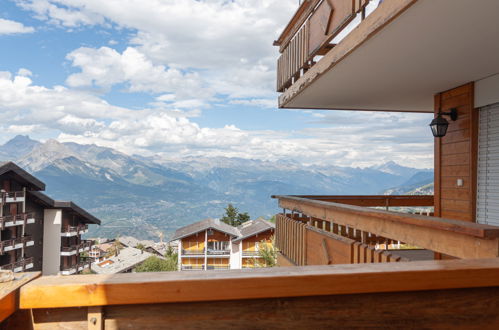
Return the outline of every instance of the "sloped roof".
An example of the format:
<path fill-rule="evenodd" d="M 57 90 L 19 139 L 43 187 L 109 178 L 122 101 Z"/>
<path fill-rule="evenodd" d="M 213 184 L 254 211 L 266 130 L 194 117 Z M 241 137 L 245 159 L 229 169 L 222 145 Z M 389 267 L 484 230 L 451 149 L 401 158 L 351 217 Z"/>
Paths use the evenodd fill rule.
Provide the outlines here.
<path fill-rule="evenodd" d="M 43 204 L 46 208 L 58 208 L 74 212 L 75 213 L 86 221 L 95 224 L 101 224 L 101 220 L 97 218 L 71 201 L 62 201 L 54 200 L 45 194 L 41 192 L 37 191 L 28 191 L 29 194 L 37 199 L 39 203 Z"/>
<path fill-rule="evenodd" d="M 154 241 L 148 240 L 140 240 L 134 237 L 130 236 L 122 236 L 124 237 L 119 237 L 118 240 L 124 245 L 131 247 L 135 247 L 139 244 L 145 245 L 143 246 L 145 247 L 154 247 L 152 246 L 156 243 Z"/>
<path fill-rule="evenodd" d="M 45 190 L 45 184 L 29 173 L 14 163 L 12 162 L 0 162 L 0 175 L 7 174 L 5 173 L 12 172 L 15 176 L 17 180 L 24 183 L 30 188 L 34 190 Z"/>
<path fill-rule="evenodd" d="M 208 229 L 214 229 L 222 232 L 236 237 L 240 236 L 238 229 L 223 222 L 219 220 L 209 218 L 204 220 L 188 225 L 178 229 L 175 233 L 171 240 L 171 241 L 180 239 Z"/>
<path fill-rule="evenodd" d="M 255 219 L 257 220 L 252 220 L 244 223 L 238 227 L 238 229 L 240 233 L 240 237 L 233 241 L 239 241 L 266 231 L 270 229 L 275 229 L 275 225 L 272 223 L 268 221 L 261 219 Z"/>
<path fill-rule="evenodd" d="M 171 240 L 172 241 L 180 239 L 211 228 L 234 236 L 234 242 L 239 241 L 266 231 L 270 229 L 274 229 L 275 225 L 263 219 L 252 220 L 245 223 L 238 227 L 231 226 L 219 220 L 209 219 L 203 220 L 181 228 L 177 230 Z"/>
<path fill-rule="evenodd" d="M 114 274 L 124 272 L 138 265 L 154 254 L 152 254 L 132 247 L 128 247 L 119 251 L 119 254 L 108 259 L 96 263 L 92 263 L 91 268 L 94 271 L 99 274 Z"/>

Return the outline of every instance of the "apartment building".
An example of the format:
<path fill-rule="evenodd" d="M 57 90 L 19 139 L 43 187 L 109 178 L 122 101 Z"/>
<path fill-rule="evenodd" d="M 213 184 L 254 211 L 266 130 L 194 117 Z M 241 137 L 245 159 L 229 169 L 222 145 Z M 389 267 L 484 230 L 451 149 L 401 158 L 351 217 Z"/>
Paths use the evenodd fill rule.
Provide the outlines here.
<path fill-rule="evenodd" d="M 12 270 L 16 272 L 27 271 L 41 271 L 47 275 L 61 274 L 66 275 L 75 274 L 90 267 L 90 262 L 81 258 L 80 253 L 90 251 L 92 245 L 91 241 L 82 240 L 81 235 L 87 232 L 89 224 L 100 224 L 100 220 L 96 218 L 72 202 L 53 200 L 42 192 L 45 188 L 45 184 L 12 162 L 0 163 L 0 181 L 2 185 L 0 215 L 0 268 Z"/>
<path fill-rule="evenodd" d="M 255 267 L 256 259 L 261 258 L 258 254 L 259 244 L 271 244 L 271 237 L 274 232 L 274 225 L 267 221 L 260 219 L 249 221 L 238 227 L 234 227 L 215 219 L 206 219 L 181 228 L 176 231 L 171 241 L 178 241 L 178 258 L 179 270 L 210 270 L 233 269 L 250 268 Z"/>

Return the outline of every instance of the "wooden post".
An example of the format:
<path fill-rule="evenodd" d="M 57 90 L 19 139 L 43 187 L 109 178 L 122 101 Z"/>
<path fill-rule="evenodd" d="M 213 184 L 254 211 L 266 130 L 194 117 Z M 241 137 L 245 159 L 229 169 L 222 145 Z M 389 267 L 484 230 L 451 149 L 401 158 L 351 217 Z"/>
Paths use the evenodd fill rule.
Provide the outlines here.
<path fill-rule="evenodd" d="M 103 315 L 103 310 L 102 306 L 89 306 L 88 309 L 88 329 L 91 330 L 103 330 L 104 328 Z"/>

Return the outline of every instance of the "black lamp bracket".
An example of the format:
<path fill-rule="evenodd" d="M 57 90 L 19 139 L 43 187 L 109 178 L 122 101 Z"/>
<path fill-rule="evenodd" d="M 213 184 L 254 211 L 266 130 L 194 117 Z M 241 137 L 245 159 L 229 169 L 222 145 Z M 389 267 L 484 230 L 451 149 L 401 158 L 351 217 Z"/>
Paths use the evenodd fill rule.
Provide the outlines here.
<path fill-rule="evenodd" d="M 439 112 L 439 116 L 443 115 L 450 116 L 450 118 L 452 121 L 456 121 L 458 118 L 458 113 L 457 108 L 453 108 L 448 112 Z"/>

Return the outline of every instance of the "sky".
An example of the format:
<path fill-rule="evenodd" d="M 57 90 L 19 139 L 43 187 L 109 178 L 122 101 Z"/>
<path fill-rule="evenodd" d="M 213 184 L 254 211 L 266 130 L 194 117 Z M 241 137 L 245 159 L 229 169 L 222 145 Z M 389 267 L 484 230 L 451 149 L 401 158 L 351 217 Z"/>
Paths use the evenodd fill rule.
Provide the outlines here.
<path fill-rule="evenodd" d="M 275 82 L 278 48 L 271 46 L 298 7 L 298 0 L 0 0 L 0 144 L 19 134 L 43 141 L 49 139 L 110 147 L 125 153 L 168 158 L 225 156 L 267 160 L 292 160 L 305 164 L 364 167 L 391 161 L 412 167 L 429 168 L 433 167 L 433 138 L 428 127 L 433 115 L 429 114 L 278 109 Z"/>

